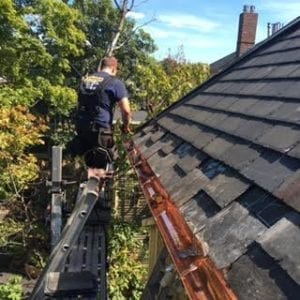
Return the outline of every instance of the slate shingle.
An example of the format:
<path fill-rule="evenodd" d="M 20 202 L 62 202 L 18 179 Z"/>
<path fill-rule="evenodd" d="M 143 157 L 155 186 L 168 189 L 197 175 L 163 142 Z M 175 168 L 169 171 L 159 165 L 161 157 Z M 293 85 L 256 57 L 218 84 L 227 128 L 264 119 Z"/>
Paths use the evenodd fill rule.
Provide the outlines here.
<path fill-rule="evenodd" d="M 179 206 L 180 206 L 189 200 L 199 192 L 202 188 L 209 180 L 203 173 L 200 169 L 196 168 L 194 170 L 189 173 L 185 176 L 181 178 L 180 182 L 177 183 L 175 180 L 172 184 L 170 183 L 166 186 L 171 196 L 173 201 Z"/>
<path fill-rule="evenodd" d="M 204 228 L 197 233 L 197 238 L 209 244 L 209 250 L 208 254 L 215 262 L 218 268 L 223 268 L 229 266 L 244 253 L 247 251 L 247 246 L 251 244 L 254 240 L 260 236 L 265 232 L 266 228 L 262 223 L 248 213 L 246 209 L 237 203 L 235 202 L 228 207 L 224 209 L 209 220 Z"/>
<path fill-rule="evenodd" d="M 270 117 L 280 120 L 283 120 L 288 122 L 292 122 L 299 123 L 300 121 L 300 103 L 298 102 L 292 102 L 284 101 L 280 107 L 271 113 L 270 112 Z"/>
<path fill-rule="evenodd" d="M 279 264 L 289 275 L 296 282 L 300 282 L 300 226 L 300 214 L 296 213 L 292 213 L 283 218 L 272 227 L 263 234 L 258 241 L 264 250 L 279 263 Z"/>
<path fill-rule="evenodd" d="M 247 110 L 247 114 L 255 116 L 262 117 L 267 116 L 278 109 L 283 103 L 282 101 L 274 100 L 267 100 L 259 99 L 261 100 L 257 100 L 255 104 Z"/>
<path fill-rule="evenodd" d="M 224 95 L 223 98 L 223 100 L 218 102 L 213 108 L 222 110 L 226 110 L 239 100 L 240 99 L 236 96 L 232 96 Z"/>
<path fill-rule="evenodd" d="M 250 183 L 237 175 L 239 174 L 229 169 L 225 169 L 224 171 L 216 176 L 204 186 L 203 185 L 203 189 L 219 206 L 223 208 L 236 199 L 247 190 L 250 185 Z"/>
<path fill-rule="evenodd" d="M 236 129 L 233 133 L 235 135 L 246 139 L 255 143 L 256 139 L 272 128 L 272 124 L 269 123 L 269 122 L 257 120 L 258 119 L 245 118 L 243 122 Z"/>
<path fill-rule="evenodd" d="M 182 169 L 183 172 L 187 174 L 188 173 L 198 166 L 204 161 L 207 159 L 207 155 L 204 153 L 195 149 L 196 148 L 192 148 L 188 153 L 188 154 L 184 156 L 177 162 L 177 166 Z"/>
<path fill-rule="evenodd" d="M 239 203 L 247 209 L 249 213 L 253 215 L 268 227 L 272 226 L 286 215 L 292 211 L 292 209 L 284 203 L 269 193 L 256 186 L 253 186 L 245 192 L 240 198 Z"/>
<path fill-rule="evenodd" d="M 212 157 L 216 159 L 220 159 L 225 152 L 230 151 L 230 150 L 235 144 L 235 139 L 227 135 L 223 134 L 214 139 L 203 148 L 203 151 Z"/>
<path fill-rule="evenodd" d="M 270 151 L 266 151 L 244 169 L 241 170 L 241 172 L 244 176 L 250 180 L 254 181 L 258 186 L 262 187 L 268 191 L 272 193 L 286 180 L 296 172 L 299 167 L 299 162 L 291 158 L 285 157 L 275 152 Z"/>
<path fill-rule="evenodd" d="M 297 128 L 289 126 L 279 125 L 275 125 L 258 138 L 258 143 L 265 146 L 279 151 L 285 153 L 287 152 L 297 144 L 300 139 L 300 132 L 299 128 Z"/>
<path fill-rule="evenodd" d="M 208 219 L 216 215 L 221 209 L 214 201 L 211 197 L 201 190 L 198 194 L 191 198 L 190 200 L 180 207 L 180 210 L 190 226 L 193 232 L 201 230 L 206 224 Z M 197 224 L 197 226 L 194 225 Z"/>
<path fill-rule="evenodd" d="M 235 115 L 229 115 L 224 121 L 220 123 L 218 129 L 227 133 L 229 133 L 231 134 L 235 132 L 245 121 L 246 120 L 242 117 Z"/>
<path fill-rule="evenodd" d="M 300 169 L 299 169 L 295 171 L 293 175 L 286 179 L 279 188 L 275 191 L 275 195 L 289 205 L 299 212 L 300 212 L 300 203 L 299 199 L 300 191 Z"/>
<path fill-rule="evenodd" d="M 226 164 L 232 166 L 234 169 L 239 170 L 246 168 L 246 167 L 263 153 L 263 149 L 254 145 L 252 145 L 248 142 L 247 142 L 240 140 L 236 140 L 236 142 L 234 146 L 230 148 L 225 152 L 223 154 L 220 158 L 220 160 L 224 161 Z"/>
<path fill-rule="evenodd" d="M 296 158 L 300 159 L 300 143 L 296 144 L 288 153 L 288 155 Z"/>
<path fill-rule="evenodd" d="M 237 294 L 238 298 L 242 300 L 256 299 L 273 300 L 280 300 L 289 299 L 294 300 L 298 299 L 298 295 L 300 294 L 300 287 L 281 267 L 275 259 L 274 259 L 257 244 L 255 242 L 249 249 L 246 254 L 242 256 L 235 262 L 233 264 L 227 275 L 228 281 L 231 286 Z"/>

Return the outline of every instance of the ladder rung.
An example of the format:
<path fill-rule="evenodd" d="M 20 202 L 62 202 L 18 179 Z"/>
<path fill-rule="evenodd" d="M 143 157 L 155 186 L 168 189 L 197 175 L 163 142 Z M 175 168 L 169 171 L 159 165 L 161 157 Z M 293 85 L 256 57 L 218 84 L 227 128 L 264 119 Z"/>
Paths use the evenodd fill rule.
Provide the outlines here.
<path fill-rule="evenodd" d="M 45 290 L 44 292 L 46 296 L 58 297 L 65 296 L 70 296 L 91 294 L 95 294 L 97 291 L 97 281 L 95 276 L 91 272 L 87 271 L 80 272 L 51 272 L 47 274 L 46 282 L 45 286 Z"/>

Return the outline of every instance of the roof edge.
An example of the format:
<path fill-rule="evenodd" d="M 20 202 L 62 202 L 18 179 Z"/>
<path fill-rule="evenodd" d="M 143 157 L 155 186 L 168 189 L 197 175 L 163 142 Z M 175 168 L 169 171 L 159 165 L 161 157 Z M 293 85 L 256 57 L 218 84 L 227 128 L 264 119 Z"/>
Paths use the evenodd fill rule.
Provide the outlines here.
<path fill-rule="evenodd" d="M 236 300 L 237 297 L 226 281 L 221 270 L 217 269 L 212 260 L 208 257 L 205 244 L 198 240 L 192 232 L 178 209 L 143 156 L 136 145 L 131 141 L 124 144 L 128 154 L 129 158 L 139 180 L 140 185 L 147 200 L 151 212 L 174 264 L 190 299 L 199 299 Z"/>

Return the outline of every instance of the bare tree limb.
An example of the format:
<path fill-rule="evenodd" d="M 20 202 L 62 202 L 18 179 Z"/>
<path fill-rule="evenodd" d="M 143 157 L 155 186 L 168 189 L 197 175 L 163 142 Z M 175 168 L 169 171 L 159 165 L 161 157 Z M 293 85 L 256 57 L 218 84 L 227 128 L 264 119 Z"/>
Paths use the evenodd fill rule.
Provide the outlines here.
<path fill-rule="evenodd" d="M 139 29 L 147 25 L 156 20 L 157 19 L 152 19 L 146 22 L 141 25 L 140 25 L 135 28 L 134 29 L 131 33 L 133 34 Z M 117 46 L 116 45 L 115 50 L 117 50 L 121 48 L 128 43 L 131 38 L 130 34 L 129 37 L 124 41 Z"/>
<path fill-rule="evenodd" d="M 135 7 L 133 8 L 136 8 L 149 1 L 147 0 L 143 0 L 145 1 L 141 1 L 133 6 Z"/>
<path fill-rule="evenodd" d="M 131 0 L 131 4 L 128 9 L 128 11 L 131 11 L 132 10 L 134 6 L 134 2 L 136 1 L 132 0 Z"/>
<path fill-rule="evenodd" d="M 114 0 L 114 2 L 115 4 L 119 11 L 120 10 L 121 12 L 121 8 L 117 0 Z"/>

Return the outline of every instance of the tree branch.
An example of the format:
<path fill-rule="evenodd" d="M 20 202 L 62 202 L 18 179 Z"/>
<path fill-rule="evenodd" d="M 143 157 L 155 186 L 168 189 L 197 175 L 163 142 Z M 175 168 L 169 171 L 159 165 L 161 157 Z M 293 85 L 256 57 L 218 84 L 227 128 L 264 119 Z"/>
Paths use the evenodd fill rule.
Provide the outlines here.
<path fill-rule="evenodd" d="M 114 2 L 115 4 L 119 11 L 120 10 L 121 12 L 121 8 L 117 0 L 114 0 Z"/>
<path fill-rule="evenodd" d="M 153 23 L 156 19 L 154 18 L 146 22 L 141 25 L 138 26 L 132 30 L 131 35 L 133 34 L 139 29 L 151 23 L 152 21 Z M 126 40 L 121 43 L 117 46 L 115 46 L 114 50 L 117 50 L 121 48 L 127 43 L 128 43 L 131 38 L 131 36 L 129 35 Z"/>

